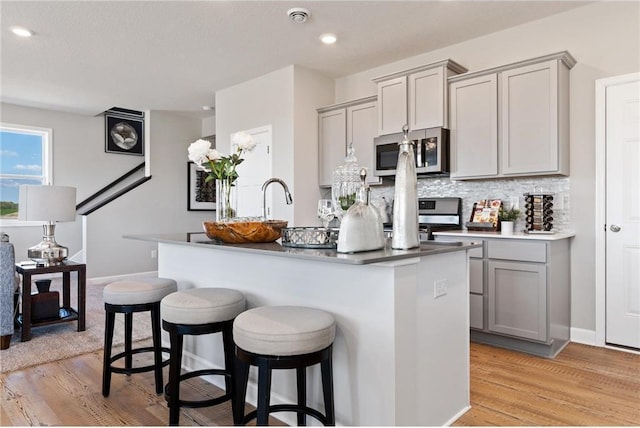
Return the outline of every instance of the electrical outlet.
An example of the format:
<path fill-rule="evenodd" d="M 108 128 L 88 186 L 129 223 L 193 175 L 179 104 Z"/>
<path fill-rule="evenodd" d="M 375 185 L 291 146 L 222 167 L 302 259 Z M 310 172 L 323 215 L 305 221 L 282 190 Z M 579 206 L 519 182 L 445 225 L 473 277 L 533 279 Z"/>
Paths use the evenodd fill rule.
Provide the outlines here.
<path fill-rule="evenodd" d="M 157 250 L 153 249 L 155 250 L 151 250 L 151 257 L 152 259 L 156 259 L 157 257 Z"/>
<path fill-rule="evenodd" d="M 446 280 L 442 279 L 444 280 L 440 280 L 434 281 L 434 298 L 437 298 L 443 296 L 447 294 L 447 287 Z"/>

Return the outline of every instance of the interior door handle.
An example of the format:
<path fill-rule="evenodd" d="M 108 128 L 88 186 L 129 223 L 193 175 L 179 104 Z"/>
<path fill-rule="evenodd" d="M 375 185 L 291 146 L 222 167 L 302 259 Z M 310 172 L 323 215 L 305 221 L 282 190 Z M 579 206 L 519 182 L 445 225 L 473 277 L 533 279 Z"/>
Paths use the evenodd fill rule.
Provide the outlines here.
<path fill-rule="evenodd" d="M 619 225 L 613 224 L 610 226 L 610 230 L 613 232 L 618 232 L 622 229 L 621 228 Z"/>

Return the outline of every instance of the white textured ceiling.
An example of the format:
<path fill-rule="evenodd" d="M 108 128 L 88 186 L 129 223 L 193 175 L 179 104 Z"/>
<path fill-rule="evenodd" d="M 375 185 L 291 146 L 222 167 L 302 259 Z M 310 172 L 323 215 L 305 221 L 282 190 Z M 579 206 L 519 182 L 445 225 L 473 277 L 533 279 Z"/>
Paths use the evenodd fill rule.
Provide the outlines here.
<path fill-rule="evenodd" d="M 3 102 L 90 114 L 97 114 L 113 106 L 139 110 L 170 110 L 202 114 L 202 105 L 213 105 L 215 91 L 293 64 L 305 66 L 335 78 L 371 68 L 581 6 L 587 2 L 568 1 L 112 1 L 0 1 L 1 29 L 0 95 Z M 311 18 L 306 24 L 294 24 L 285 14 L 290 7 L 305 7 L 311 11 Z M 35 36 L 28 39 L 17 38 L 8 31 L 15 24 L 33 29 Z M 333 31 L 339 38 L 337 45 L 325 46 L 318 41 L 319 34 Z"/>

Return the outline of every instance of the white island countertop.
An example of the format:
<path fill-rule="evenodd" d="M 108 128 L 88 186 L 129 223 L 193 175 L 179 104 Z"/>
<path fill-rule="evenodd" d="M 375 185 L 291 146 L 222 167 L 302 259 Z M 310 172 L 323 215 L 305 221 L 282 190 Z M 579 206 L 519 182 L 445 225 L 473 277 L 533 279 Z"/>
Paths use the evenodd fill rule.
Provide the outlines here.
<path fill-rule="evenodd" d="M 428 242 L 416 249 L 405 251 L 389 249 L 351 254 L 338 254 L 335 250 L 288 248 L 276 242 L 265 244 L 222 244 L 211 241 L 202 233 L 178 233 L 174 234 L 130 235 L 125 238 L 154 242 L 158 244 L 158 276 L 176 279 L 179 290 L 197 287 L 222 287 L 238 290 L 246 296 L 247 308 L 269 305 L 295 305 L 324 309 L 335 317 L 337 327 L 333 355 L 336 426 L 435 426 L 450 425 L 469 408 L 469 253 L 483 244 Z M 183 366 L 187 370 L 222 367 L 224 359 L 218 338 L 203 334 L 185 341 Z M 292 403 L 296 401 L 295 370 L 278 370 L 274 375 L 271 396 L 272 404 Z M 319 380 L 319 367 L 308 368 L 308 405 L 323 411 L 323 402 Z M 255 376 L 251 376 L 246 400 L 254 405 L 256 400 Z M 285 412 L 272 415 L 291 425 L 296 425 L 295 414 Z M 223 380 L 213 376 L 211 381 L 224 388 Z"/>

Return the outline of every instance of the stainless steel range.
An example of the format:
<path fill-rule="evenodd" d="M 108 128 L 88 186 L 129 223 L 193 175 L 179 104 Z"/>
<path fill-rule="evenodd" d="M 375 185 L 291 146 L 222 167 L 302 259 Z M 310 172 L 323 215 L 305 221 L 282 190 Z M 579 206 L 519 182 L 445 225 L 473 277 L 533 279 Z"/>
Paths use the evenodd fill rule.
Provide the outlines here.
<path fill-rule="evenodd" d="M 418 201 L 419 205 L 418 209 L 420 229 L 425 229 L 430 227 L 432 231 L 454 230 L 462 228 L 462 219 L 461 212 L 462 202 L 461 198 L 453 197 L 443 197 L 439 198 L 420 198 Z"/>
<path fill-rule="evenodd" d="M 436 231 L 453 230 L 457 230 L 462 229 L 462 199 L 457 197 L 436 197 L 432 198 L 419 198 L 418 203 L 419 226 L 421 234 L 426 234 L 425 238 L 421 236 L 421 240 L 428 239 L 433 239 L 430 232 Z M 392 232 L 392 223 L 387 223 L 383 226 L 386 232 Z"/>

